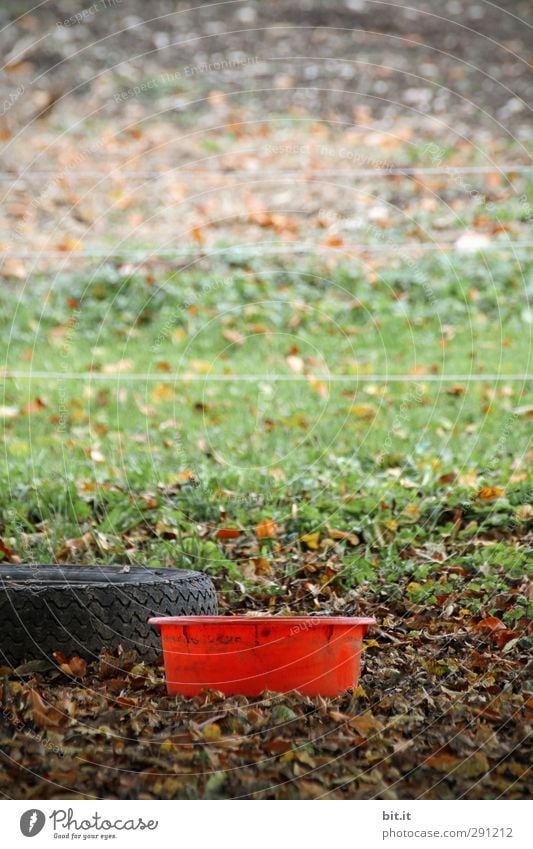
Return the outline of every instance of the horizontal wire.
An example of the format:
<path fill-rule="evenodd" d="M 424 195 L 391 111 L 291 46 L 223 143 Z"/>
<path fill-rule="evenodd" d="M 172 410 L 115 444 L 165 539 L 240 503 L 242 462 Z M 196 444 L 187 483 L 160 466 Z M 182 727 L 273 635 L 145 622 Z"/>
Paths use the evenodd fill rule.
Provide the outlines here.
<path fill-rule="evenodd" d="M 533 248 L 533 241 L 516 241 L 508 240 L 490 242 L 485 245 L 466 247 L 457 246 L 456 242 L 428 242 L 424 243 L 410 242 L 389 242 L 385 244 L 373 244 L 357 243 L 334 246 L 321 243 L 307 244 L 237 245 L 231 245 L 212 248 L 194 248 L 138 251 L 126 249 L 116 250 L 91 249 L 75 251 L 48 250 L 38 251 L 0 251 L 0 260 L 9 258 L 24 259 L 96 258 L 120 258 L 141 261 L 153 258 L 175 258 L 195 256 L 206 257 L 221 253 L 253 250 L 256 255 L 284 252 L 298 253 L 323 250 L 334 251 L 340 253 L 360 251 L 361 252 L 383 253 L 416 250 L 427 252 L 441 250 L 456 250 L 462 253 L 524 249 Z"/>
<path fill-rule="evenodd" d="M 457 382 L 474 383 L 492 381 L 518 381 L 527 382 L 533 380 L 533 374 L 523 373 L 452 374 L 448 375 L 376 374 L 355 375 L 351 374 L 316 374 L 300 375 L 272 374 L 198 375 L 183 373 L 176 374 L 132 373 L 112 372 L 108 373 L 96 372 L 84 372 L 24 371 L 10 370 L 0 374 L 0 379 L 33 379 L 92 380 L 102 381 L 117 379 L 129 381 L 143 380 L 169 383 L 176 382 L 211 383 L 248 382 L 248 383 L 265 381 L 274 382 L 311 382 L 320 380 L 326 382 L 363 382 L 367 383 L 378 382 L 409 382 L 426 383 Z"/>
<path fill-rule="evenodd" d="M 505 164 L 501 166 L 465 166 L 431 167 L 417 166 L 381 168 L 327 169 L 315 169 L 303 166 L 299 169 L 275 169 L 264 168 L 258 169 L 216 170 L 190 167 L 181 169 L 180 165 L 166 171 L 158 170 L 120 171 L 120 166 L 111 171 L 102 169 L 84 170 L 77 170 L 73 167 L 67 166 L 55 169 L 40 169 L 18 172 L 0 171 L 0 181 L 13 181 L 30 178 L 34 176 L 66 175 L 71 174 L 76 177 L 121 176 L 131 178 L 154 178 L 188 174 L 192 176 L 211 176 L 218 177 L 231 176 L 244 177 L 271 176 L 290 177 L 305 176 L 336 176 L 349 177 L 400 176 L 474 174 L 488 174 L 497 173 L 506 174 L 529 173 L 533 172 L 533 165 L 516 164 L 518 165 Z"/>

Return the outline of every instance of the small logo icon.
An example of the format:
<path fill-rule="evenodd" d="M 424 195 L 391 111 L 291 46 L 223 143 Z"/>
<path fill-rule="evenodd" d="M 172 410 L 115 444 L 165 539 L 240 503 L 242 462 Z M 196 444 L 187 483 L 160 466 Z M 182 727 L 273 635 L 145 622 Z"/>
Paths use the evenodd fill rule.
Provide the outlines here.
<path fill-rule="evenodd" d="M 35 809 L 30 809 L 22 814 L 20 821 L 20 828 L 23 835 L 27 837 L 33 837 L 40 833 L 44 826 L 46 819 L 45 815 L 41 810 Z"/>

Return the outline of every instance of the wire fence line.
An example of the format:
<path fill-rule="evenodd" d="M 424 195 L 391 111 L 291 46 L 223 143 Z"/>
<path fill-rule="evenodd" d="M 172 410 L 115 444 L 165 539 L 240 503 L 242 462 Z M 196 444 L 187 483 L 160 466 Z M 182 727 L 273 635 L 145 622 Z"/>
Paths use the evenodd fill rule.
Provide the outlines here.
<path fill-rule="evenodd" d="M 297 169 L 278 169 L 274 168 L 248 169 L 212 169 L 189 166 L 183 168 L 177 166 L 167 170 L 135 170 L 121 171 L 118 165 L 114 170 L 104 169 L 78 170 L 69 166 L 53 169 L 36 169 L 23 172 L 0 171 L 0 181 L 7 182 L 28 179 L 34 176 L 72 176 L 78 178 L 85 178 L 115 176 L 144 179 L 157 179 L 161 177 L 189 175 L 193 176 L 236 177 L 242 178 L 262 176 L 299 177 L 352 177 L 356 178 L 382 176 L 438 176 L 502 174 L 526 174 L 533 173 L 533 165 L 517 164 L 506 164 L 499 166 L 450 166 L 428 167 L 422 166 L 340 169 L 315 169 L 310 166 Z"/>
<path fill-rule="evenodd" d="M 43 380 L 52 379 L 67 380 L 105 381 L 117 379 L 132 382 L 139 381 L 171 383 L 175 382 L 206 383 L 225 383 L 236 382 L 249 383 L 265 381 L 270 382 L 299 382 L 306 383 L 317 381 L 336 383 L 341 382 L 384 383 L 426 383 L 473 383 L 513 381 L 530 382 L 533 378 L 533 373 L 439 374 L 334 374 L 322 373 L 302 375 L 276 374 L 208 374 L 170 373 L 96 372 L 34 371 L 14 370 L 5 370 L 0 375 L 0 380 L 17 379 L 30 379 Z"/>
<path fill-rule="evenodd" d="M 119 258 L 127 260 L 144 261 L 151 259 L 177 259 L 185 257 L 197 256 L 207 258 L 213 255 L 235 251 L 235 253 L 252 250 L 257 255 L 267 255 L 281 253 L 304 253 L 314 251 L 333 251 L 339 253 L 361 252 L 386 253 L 401 251 L 420 251 L 425 252 L 454 250 L 461 254 L 477 252 L 491 252 L 503 250 L 533 249 L 533 241 L 495 241 L 473 246 L 471 248 L 458 246 L 455 241 L 441 242 L 388 242 L 384 244 L 351 243 L 340 245 L 329 245 L 325 243 L 295 243 L 231 245 L 208 248 L 161 249 L 131 250 L 127 248 L 121 249 L 88 249 L 64 251 L 59 250 L 25 251 L 12 250 L 0 251 L 0 262 L 4 259 L 36 260 L 40 259 L 101 258 L 106 259 Z"/>

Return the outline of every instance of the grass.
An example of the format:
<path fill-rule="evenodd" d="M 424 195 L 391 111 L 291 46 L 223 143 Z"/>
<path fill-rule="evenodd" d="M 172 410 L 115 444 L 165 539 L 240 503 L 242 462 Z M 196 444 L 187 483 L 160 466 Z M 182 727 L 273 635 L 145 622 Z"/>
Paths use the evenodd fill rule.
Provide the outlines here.
<path fill-rule="evenodd" d="M 460 596 L 463 608 L 480 615 L 501 591 L 515 589 L 526 568 L 525 536 L 531 519 L 531 484 L 528 475 L 528 384 L 521 381 L 431 381 L 439 375 L 528 372 L 531 324 L 523 299 L 531 260 L 502 253 L 488 257 L 428 256 L 415 263 L 399 256 L 382 269 L 354 263 L 331 266 L 310 261 L 295 267 L 276 260 L 219 262 L 203 271 L 153 272 L 109 264 L 89 275 L 36 279 L 24 289 L 5 286 L 0 299 L 5 367 L 29 374 L 4 381 L 3 404 L 5 448 L 2 459 L 1 536 L 23 560 L 92 560 L 183 564 L 212 571 L 231 604 L 284 605 L 284 588 L 304 558 L 329 564 L 328 585 L 339 598 L 361 586 L 369 595 L 406 593 L 414 605 Z M 509 625 L 525 616 L 527 601 L 519 592 L 504 614 Z M 255 526 L 266 517 L 277 522 L 276 540 L 256 541 Z M 217 529 L 231 524 L 242 531 L 238 544 L 218 540 Z M 414 382 L 385 383 L 371 378 L 375 375 L 412 374 Z M 439 570 L 452 558 L 458 569 L 443 580 Z M 248 567 L 259 554 L 266 564 L 260 576 Z M 339 531 L 355 535 L 358 544 L 334 536 Z M 252 374 L 259 379 L 245 382 L 231 378 Z M 48 378 L 28 376 L 42 371 L 56 375 Z M 89 372 L 93 375 L 81 380 L 70 375 Z"/>

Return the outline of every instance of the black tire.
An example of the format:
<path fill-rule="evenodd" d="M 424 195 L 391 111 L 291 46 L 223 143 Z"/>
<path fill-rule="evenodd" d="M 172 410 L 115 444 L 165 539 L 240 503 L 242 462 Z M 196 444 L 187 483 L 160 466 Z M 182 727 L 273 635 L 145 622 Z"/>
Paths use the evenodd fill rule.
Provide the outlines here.
<path fill-rule="evenodd" d="M 125 649 L 135 648 L 142 659 L 153 660 L 161 651 L 160 638 L 156 629 L 147 624 L 148 617 L 156 615 L 211 615 L 217 613 L 216 594 L 211 580 L 200 572 L 133 566 L 129 568 L 105 566 L 56 566 L 0 565 L 0 663 L 16 666 L 30 659 L 52 659 L 53 652 L 59 651 L 69 658 L 75 655 L 94 660 L 104 646 L 114 650 L 120 643 Z"/>

